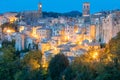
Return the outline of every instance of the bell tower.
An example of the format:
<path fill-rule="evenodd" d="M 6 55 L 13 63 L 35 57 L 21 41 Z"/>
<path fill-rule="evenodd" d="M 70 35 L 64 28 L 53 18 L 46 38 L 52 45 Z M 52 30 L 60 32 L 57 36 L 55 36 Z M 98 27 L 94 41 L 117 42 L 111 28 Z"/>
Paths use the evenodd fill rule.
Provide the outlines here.
<path fill-rule="evenodd" d="M 83 5 L 83 16 L 85 17 L 86 16 L 90 16 L 90 3 L 88 2 L 84 2 Z"/>
<path fill-rule="evenodd" d="M 42 3 L 40 1 L 38 4 L 38 17 L 42 17 Z"/>

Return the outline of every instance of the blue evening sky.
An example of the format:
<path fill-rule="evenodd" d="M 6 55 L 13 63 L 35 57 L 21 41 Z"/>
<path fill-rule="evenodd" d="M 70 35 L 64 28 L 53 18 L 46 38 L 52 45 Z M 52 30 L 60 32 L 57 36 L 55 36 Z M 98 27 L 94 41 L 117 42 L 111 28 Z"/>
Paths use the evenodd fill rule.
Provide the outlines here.
<path fill-rule="evenodd" d="M 91 4 L 91 13 L 92 13 L 105 10 L 120 9 L 120 0 L 42 0 L 40 1 L 42 1 L 43 7 L 43 11 L 47 11 L 62 12 L 66 12 L 74 10 L 82 11 L 82 3 L 85 2 L 90 2 Z M 38 2 L 41 0 L 2 0 L 0 0 L 0 13 L 11 11 L 18 11 L 33 10 L 37 10 L 38 6 Z"/>

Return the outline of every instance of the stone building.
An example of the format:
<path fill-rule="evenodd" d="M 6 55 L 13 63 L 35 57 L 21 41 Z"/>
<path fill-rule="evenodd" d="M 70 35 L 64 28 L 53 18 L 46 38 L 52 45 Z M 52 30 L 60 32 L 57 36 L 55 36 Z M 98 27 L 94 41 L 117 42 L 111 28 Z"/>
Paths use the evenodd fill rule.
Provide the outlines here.
<path fill-rule="evenodd" d="M 25 41 L 24 43 L 25 39 L 25 36 L 22 34 L 18 34 L 20 33 L 16 34 L 15 39 L 15 49 L 16 51 L 20 51 L 25 49 L 24 46 L 25 48 L 25 43 L 24 45 Z"/>
<path fill-rule="evenodd" d="M 112 13 L 107 16 L 107 17 L 102 20 L 102 38 L 101 38 L 103 43 L 108 43 L 112 38 L 116 36 L 119 31 L 120 33 L 120 14 L 117 14 L 117 11 L 116 13 Z M 120 12 L 119 11 L 119 13 L 120 13 Z"/>

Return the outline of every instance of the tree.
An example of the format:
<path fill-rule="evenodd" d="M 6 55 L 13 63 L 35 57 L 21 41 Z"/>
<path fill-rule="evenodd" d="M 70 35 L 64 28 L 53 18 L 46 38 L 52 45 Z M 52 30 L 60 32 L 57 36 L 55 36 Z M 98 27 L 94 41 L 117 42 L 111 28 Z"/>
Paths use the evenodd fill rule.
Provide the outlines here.
<path fill-rule="evenodd" d="M 4 40 L 2 43 L 3 48 L 7 48 L 8 47 L 9 49 L 9 46 L 14 47 L 15 45 L 15 40 L 10 41 Z"/>
<path fill-rule="evenodd" d="M 105 50 L 106 51 L 102 51 L 98 52 L 98 55 L 92 48 L 92 50 L 85 54 L 78 56 L 80 57 L 75 58 L 74 62 L 69 66 L 70 67 L 66 69 L 64 73 L 65 77 L 65 80 L 120 80 L 120 66 L 119 68 L 120 64 L 120 57 L 119 52 L 117 55 L 116 52 L 114 54 L 109 52 Z M 119 49 L 113 49 L 115 51 Z M 107 49 L 109 49 L 108 47 L 107 45 Z M 112 47 L 114 47 L 113 45 Z"/>
<path fill-rule="evenodd" d="M 116 37 L 112 38 L 108 44 L 107 47 L 106 47 L 108 52 L 111 53 L 116 54 L 120 54 L 120 32 L 119 32 Z"/>
<path fill-rule="evenodd" d="M 91 54 L 85 53 L 87 54 L 84 54 L 76 58 L 72 64 L 71 66 L 70 64 L 71 69 L 68 71 L 73 71 L 69 74 L 72 74 L 72 76 L 67 77 L 67 75 L 65 75 L 66 80 L 70 80 L 69 79 L 71 80 L 94 80 L 97 74 L 96 71 L 97 73 L 96 67 L 98 67 L 98 62 L 93 62 L 95 61 L 91 58 Z M 68 79 L 66 78 L 70 78 Z"/>
<path fill-rule="evenodd" d="M 14 80 L 14 75 L 15 75 L 18 70 L 19 72 L 20 66 L 19 62 L 20 64 L 19 59 L 18 57 L 17 57 L 15 53 L 15 49 L 11 46 L 9 45 L 8 47 L 0 49 L 2 50 L 0 51 L 4 54 L 0 55 L 0 79 L 3 80 Z"/>
<path fill-rule="evenodd" d="M 47 69 L 46 71 L 43 67 L 42 69 L 41 60 L 42 62 L 41 58 L 42 60 L 42 55 L 41 51 L 31 51 L 27 53 L 23 59 L 22 61 L 21 59 L 22 70 L 17 72 L 15 75 L 15 80 L 46 80 L 47 76 Z"/>
<path fill-rule="evenodd" d="M 64 79 L 67 80 L 74 80 L 76 77 L 76 70 L 75 72 L 72 65 L 70 65 L 70 66 L 66 68 L 63 74 L 64 75 Z"/>
<path fill-rule="evenodd" d="M 23 67 L 26 67 L 30 69 L 30 70 L 34 70 L 38 69 L 42 66 L 41 63 L 42 55 L 41 51 L 32 51 L 28 52 L 25 56 L 22 61 Z"/>
<path fill-rule="evenodd" d="M 16 80 L 46 80 L 47 78 L 47 71 L 44 69 L 42 69 L 30 71 L 23 69 L 22 70 L 17 72 L 14 77 L 15 79 Z"/>
<path fill-rule="evenodd" d="M 49 74 L 52 80 L 59 80 L 60 78 L 60 77 L 64 71 L 69 65 L 69 61 L 68 61 L 67 57 L 62 54 L 57 54 L 59 55 L 55 55 L 55 57 L 51 60 L 48 68 Z"/>

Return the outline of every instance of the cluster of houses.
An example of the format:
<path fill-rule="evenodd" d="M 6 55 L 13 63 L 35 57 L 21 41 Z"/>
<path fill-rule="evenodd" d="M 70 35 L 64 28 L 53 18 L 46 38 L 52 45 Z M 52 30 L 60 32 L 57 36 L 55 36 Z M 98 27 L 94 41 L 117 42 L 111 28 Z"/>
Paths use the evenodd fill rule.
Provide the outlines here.
<path fill-rule="evenodd" d="M 17 21 L 18 27 L 19 32 L 9 33 L 5 33 L 7 34 L 3 36 L 2 30 L 0 28 L 0 47 L 2 47 L 1 42 L 2 44 L 2 39 L 6 39 L 9 41 L 15 40 L 15 47 L 16 51 L 21 51 L 26 49 L 33 50 L 38 50 L 42 51 L 43 54 L 46 60 L 47 60 L 49 56 L 53 56 L 59 53 L 62 53 L 67 56 L 70 61 L 72 61 L 74 58 L 75 57 L 85 53 L 91 49 L 100 49 L 100 44 L 104 43 L 108 43 L 111 38 L 115 37 L 120 30 L 120 12 L 119 10 L 115 10 L 115 11 L 106 12 L 101 12 L 86 16 L 79 17 L 73 18 L 65 17 L 51 18 L 53 17 L 43 18 L 38 18 L 34 24 L 31 20 L 32 25 L 28 25 L 25 21 L 20 18 L 22 17 L 16 17 L 16 14 L 14 13 L 4 14 L 0 16 L 0 25 L 1 25 L 7 22 L 12 22 Z"/>

